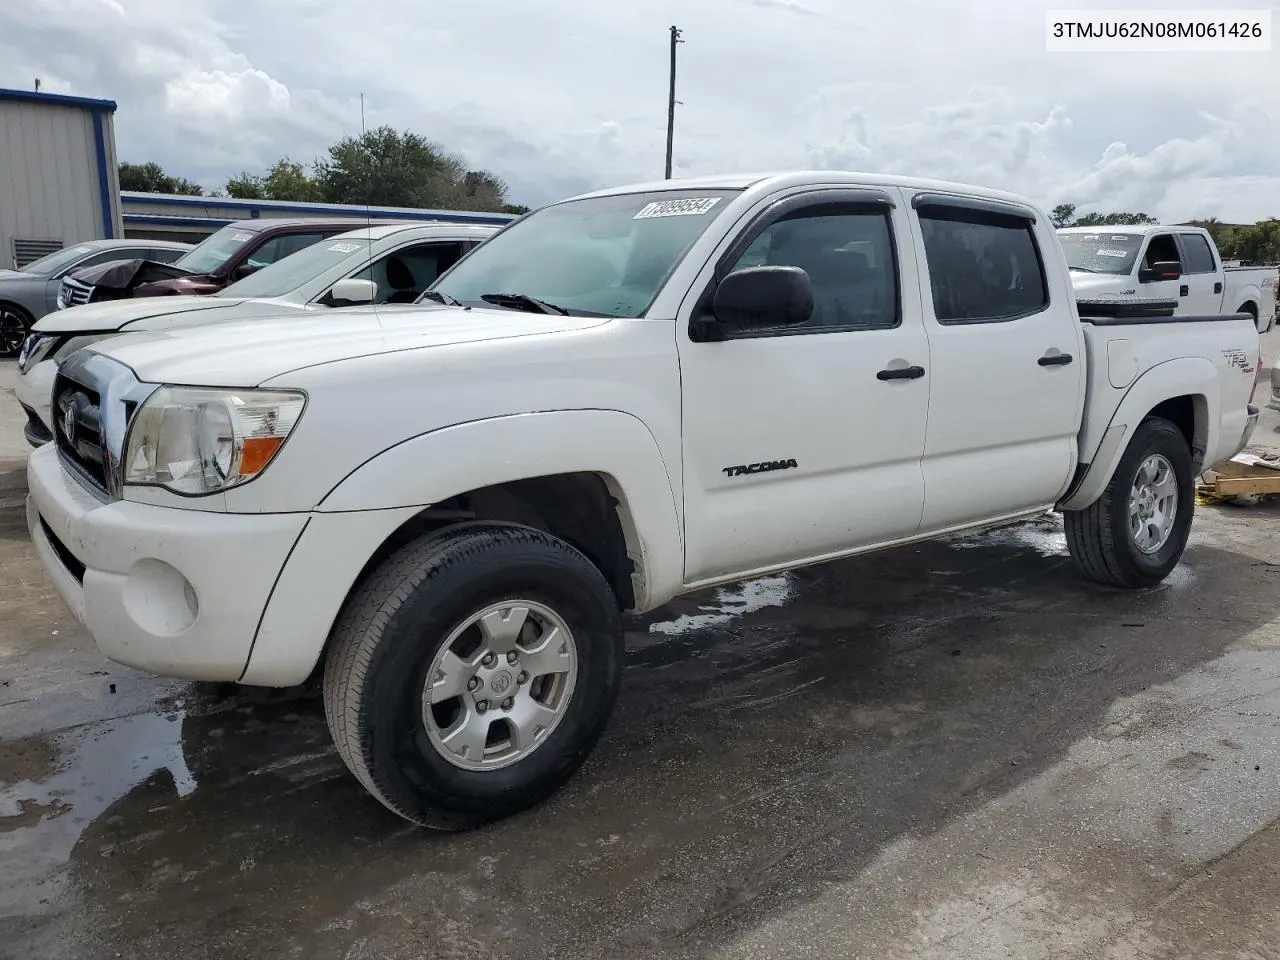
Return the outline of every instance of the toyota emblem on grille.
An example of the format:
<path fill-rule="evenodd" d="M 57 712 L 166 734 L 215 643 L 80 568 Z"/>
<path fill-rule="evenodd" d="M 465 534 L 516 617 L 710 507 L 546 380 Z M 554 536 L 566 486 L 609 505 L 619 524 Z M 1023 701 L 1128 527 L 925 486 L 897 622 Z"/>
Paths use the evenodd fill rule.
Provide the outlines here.
<path fill-rule="evenodd" d="M 62 421 L 61 425 L 64 436 L 68 444 L 74 445 L 77 422 L 77 413 L 74 395 L 68 394 L 61 401 Z"/>

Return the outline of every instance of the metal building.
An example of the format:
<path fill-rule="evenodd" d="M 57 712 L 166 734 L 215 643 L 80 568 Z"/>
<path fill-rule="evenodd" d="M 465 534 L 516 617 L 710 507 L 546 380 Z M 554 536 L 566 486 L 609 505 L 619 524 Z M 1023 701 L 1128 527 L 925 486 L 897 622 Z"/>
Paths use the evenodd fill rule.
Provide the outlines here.
<path fill-rule="evenodd" d="M 125 236 L 132 239 L 161 239 L 196 243 L 226 224 L 241 219 L 369 216 L 373 219 L 419 221 L 427 219 L 448 222 L 501 225 L 516 218 L 513 214 L 376 206 L 367 208 L 359 205 L 288 201 L 277 201 L 201 196 L 156 194 L 124 190 L 120 195 Z"/>
<path fill-rule="evenodd" d="M 117 104 L 113 101 L 27 91 L 0 89 L 0 266 L 21 266 L 53 251 L 85 240 L 123 237 L 124 227 L 119 205 L 119 189 L 113 119 Z"/>

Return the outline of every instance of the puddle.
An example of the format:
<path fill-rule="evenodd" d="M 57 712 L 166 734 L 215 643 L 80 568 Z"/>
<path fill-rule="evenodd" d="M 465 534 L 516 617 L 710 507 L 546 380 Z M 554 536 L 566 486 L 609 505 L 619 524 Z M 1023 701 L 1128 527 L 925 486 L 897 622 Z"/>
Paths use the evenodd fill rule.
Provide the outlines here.
<path fill-rule="evenodd" d="M 168 771 L 178 798 L 188 796 L 197 786 L 184 758 L 181 735 L 184 712 L 169 716 L 142 714 L 76 728 L 51 740 L 51 748 L 57 755 L 55 772 L 41 780 L 24 779 L 0 785 L 0 858 L 6 865 L 4 884 L 0 884 L 0 917 L 35 912 L 54 900 L 63 886 L 63 872 L 81 835 L 103 812 L 157 772 Z"/>
<path fill-rule="evenodd" d="M 1044 558 L 1053 558 L 1067 555 L 1067 542 L 1061 519 L 1052 513 L 1030 521 L 1025 521 L 1013 526 L 952 536 L 943 539 L 951 546 L 960 549 L 976 549 L 1002 547 L 1024 550 L 1030 548 Z"/>
<path fill-rule="evenodd" d="M 759 578 L 716 590 L 714 602 L 698 607 L 703 613 L 682 615 L 676 619 L 649 624 L 649 632 L 674 636 L 727 623 L 737 618 L 765 608 L 785 606 L 795 595 L 789 574 Z"/>

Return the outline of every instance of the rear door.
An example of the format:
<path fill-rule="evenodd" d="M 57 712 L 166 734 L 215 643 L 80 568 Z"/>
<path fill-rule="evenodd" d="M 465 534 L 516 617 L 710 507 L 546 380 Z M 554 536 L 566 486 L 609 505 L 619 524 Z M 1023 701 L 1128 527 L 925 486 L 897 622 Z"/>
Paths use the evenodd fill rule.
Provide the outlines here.
<path fill-rule="evenodd" d="M 926 500 L 921 532 L 932 532 L 1022 513 L 1053 504 L 1069 483 L 1076 464 L 1078 431 L 1083 410 L 1086 362 L 1083 334 L 1073 308 L 1073 292 L 1050 225 L 1025 206 L 948 194 L 914 193 L 911 200 L 918 258 L 923 262 L 927 293 L 923 310 L 931 360 L 931 387 L 923 466 Z"/>
<path fill-rule="evenodd" d="M 1196 315 L 1216 315 L 1221 311 L 1223 298 L 1223 275 L 1213 251 L 1204 235 L 1192 231 L 1177 234 L 1182 270 L 1180 281 L 1180 313 Z"/>
<path fill-rule="evenodd" d="M 928 346 L 920 318 L 919 291 L 907 220 L 896 191 L 831 188 L 764 200 L 750 213 L 746 228 L 727 241 L 699 276 L 677 322 L 682 398 L 687 583 L 695 583 L 845 552 L 854 547 L 910 536 L 918 529 L 923 501 L 922 455 L 928 402 Z M 716 280 L 733 270 L 758 265 L 790 265 L 805 268 L 813 285 L 816 308 L 811 320 L 797 327 L 739 332 L 724 340 L 706 341 L 691 322 L 709 302 Z"/>

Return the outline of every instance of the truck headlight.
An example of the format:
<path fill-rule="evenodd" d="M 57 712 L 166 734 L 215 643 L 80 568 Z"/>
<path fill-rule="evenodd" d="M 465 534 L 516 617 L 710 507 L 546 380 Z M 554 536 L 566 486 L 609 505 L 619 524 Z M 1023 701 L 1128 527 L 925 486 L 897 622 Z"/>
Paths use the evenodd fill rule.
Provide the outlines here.
<path fill-rule="evenodd" d="M 156 390 L 142 405 L 129 428 L 125 447 L 123 484 L 160 486 L 179 494 L 199 496 L 226 490 L 252 480 L 269 465 L 294 429 L 305 407 L 306 395 L 295 391 L 240 390 L 165 386 Z"/>

